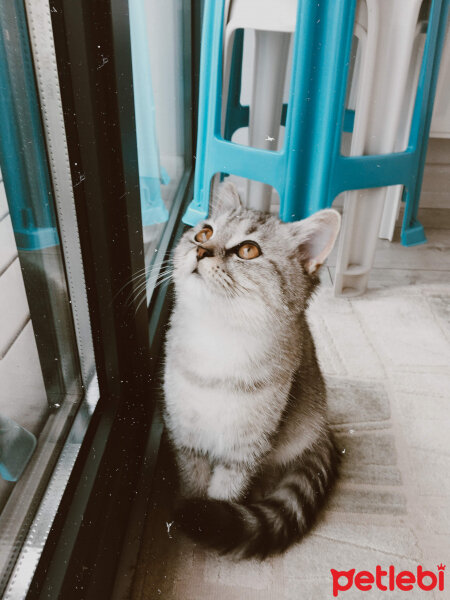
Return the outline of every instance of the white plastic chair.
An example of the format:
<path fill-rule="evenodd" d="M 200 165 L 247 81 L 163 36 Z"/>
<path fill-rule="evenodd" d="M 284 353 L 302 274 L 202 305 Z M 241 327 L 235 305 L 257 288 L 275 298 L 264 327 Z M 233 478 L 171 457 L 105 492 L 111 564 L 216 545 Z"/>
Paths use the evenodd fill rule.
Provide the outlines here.
<path fill-rule="evenodd" d="M 404 97 L 404 104 L 399 125 L 397 138 L 396 151 L 402 151 L 406 149 L 408 142 L 414 106 L 415 96 L 415 92 L 417 88 L 426 35 L 426 22 L 418 22 L 416 29 L 411 59 Z M 393 186 L 385 189 L 385 199 L 379 233 L 379 237 L 385 239 L 392 241 L 396 222 L 399 214 L 401 201 L 403 192 L 403 186 Z"/>
<path fill-rule="evenodd" d="M 417 32 L 417 23 L 422 0 L 360 0 L 358 7 L 358 23 L 365 32 L 366 38 L 362 46 L 361 67 L 356 103 L 355 120 L 350 151 L 351 155 L 390 153 L 398 149 L 399 140 L 403 141 L 408 128 L 401 126 L 406 102 L 410 102 L 408 84 L 411 80 L 410 69 Z M 336 295 L 358 295 L 365 291 L 372 266 L 388 188 L 375 188 L 345 193 L 344 212 L 336 267 L 335 290 Z M 388 194 L 388 202 L 392 193 L 398 194 L 397 190 Z M 397 207 L 390 206 L 391 211 L 397 211 Z"/>
<path fill-rule="evenodd" d="M 252 88 L 250 104 L 249 133 L 249 146 L 269 150 L 274 148 L 273 139 L 277 140 L 279 136 L 284 86 L 291 34 L 295 31 L 297 8 L 297 0 L 230 0 L 224 38 L 224 78 L 223 97 L 227 98 L 228 85 L 234 36 L 237 29 L 251 29 L 255 31 L 255 53 Z M 268 212 L 270 208 L 272 187 L 256 181 L 247 181 L 246 202 L 248 207 Z M 227 102 L 223 102 L 224 115 Z"/>

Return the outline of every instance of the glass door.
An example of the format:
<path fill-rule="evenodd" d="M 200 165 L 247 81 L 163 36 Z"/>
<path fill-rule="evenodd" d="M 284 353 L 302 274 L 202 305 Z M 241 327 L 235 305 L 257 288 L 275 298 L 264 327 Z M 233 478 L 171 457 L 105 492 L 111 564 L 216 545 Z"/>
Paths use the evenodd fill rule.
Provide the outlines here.
<path fill-rule="evenodd" d="M 96 390 L 94 357 L 73 200 L 66 195 L 63 206 L 60 186 L 65 184 L 55 169 L 55 156 L 47 155 L 51 131 L 39 104 L 39 77 L 35 71 L 24 3 L 3 1 L 0 5 L 0 158 L 1 172 L 0 195 L 0 446 L 0 594 L 4 593 L 9 583 L 22 589 L 30 580 L 37 561 L 30 551 L 44 542 L 42 527 L 33 530 L 34 543 L 30 541 L 30 528 L 39 511 L 50 514 L 55 512 L 98 395 Z M 22 571 L 22 580 L 9 580 L 19 556 L 25 547 L 28 551 L 27 564 Z M 60 454 L 69 435 L 72 442 L 71 452 Z M 42 504 L 46 488 L 51 485 L 53 494 Z M 95 400 L 89 405 L 87 392 L 90 388 Z M 60 473 L 55 477 L 54 470 L 60 457 Z M 77 434 L 71 431 L 77 414 Z"/>
<path fill-rule="evenodd" d="M 0 0 L 0 159 L 3 181 L 0 193 L 0 335 L 0 590 L 7 598 L 108 598 L 126 596 L 127 569 L 138 549 L 139 517 L 145 506 L 162 428 L 157 408 L 164 323 L 171 307 L 166 268 L 172 247 L 184 228 L 180 219 L 192 195 L 195 94 L 191 81 L 197 76 L 198 46 L 200 0 L 79 0 Z"/>

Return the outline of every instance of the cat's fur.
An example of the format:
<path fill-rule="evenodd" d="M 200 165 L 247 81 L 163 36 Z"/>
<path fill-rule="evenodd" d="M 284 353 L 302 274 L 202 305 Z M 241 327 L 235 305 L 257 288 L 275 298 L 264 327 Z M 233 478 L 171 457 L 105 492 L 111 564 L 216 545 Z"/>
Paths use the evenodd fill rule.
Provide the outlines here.
<path fill-rule="evenodd" d="M 326 392 L 305 314 L 310 298 L 319 281 L 316 271 L 333 247 L 340 225 L 340 215 L 334 210 L 323 210 L 306 220 L 294 223 L 283 223 L 273 216 L 243 209 L 234 186 L 223 183 L 209 218 L 184 234 L 174 254 L 174 278 L 176 299 L 167 338 L 164 391 L 165 395 L 165 423 L 176 454 L 184 499 L 175 519 L 190 535 L 224 552 L 234 551 L 241 556 L 265 556 L 285 549 L 309 530 L 336 477 L 337 455 L 326 421 Z M 263 254 L 251 261 L 226 252 L 245 240 L 257 241 Z M 193 238 L 206 222 L 213 228 L 213 236 L 201 245 Z M 199 260 L 197 254 L 200 245 L 212 253 Z"/>

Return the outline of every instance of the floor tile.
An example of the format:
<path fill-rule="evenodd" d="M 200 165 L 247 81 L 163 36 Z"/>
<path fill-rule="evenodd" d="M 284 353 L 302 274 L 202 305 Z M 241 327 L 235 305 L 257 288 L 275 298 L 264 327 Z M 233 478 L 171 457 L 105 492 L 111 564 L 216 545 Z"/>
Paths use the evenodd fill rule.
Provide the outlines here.
<path fill-rule="evenodd" d="M 349 488 L 341 486 L 331 497 L 328 505 L 330 510 L 340 512 L 360 514 L 371 514 L 402 515 L 407 514 L 407 501 L 405 495 L 401 492 L 385 490 L 364 488 L 361 487 Z"/>
<path fill-rule="evenodd" d="M 442 454 L 438 452 L 412 448 L 410 451 L 410 459 L 413 466 L 413 470 L 415 474 L 417 489 L 422 496 L 429 496 L 446 497 L 448 502 L 450 498 L 450 479 L 448 475 L 450 472 L 450 456 Z"/>
<path fill-rule="evenodd" d="M 450 364 L 450 343 L 446 338 L 436 322 L 425 299 L 418 296 L 409 298 L 407 303 L 402 295 L 374 296 L 366 297 L 353 301 L 353 305 L 378 356 L 382 357 L 385 368 L 389 370 L 406 366 L 414 366 L 418 365 L 431 367 L 446 366 Z"/>
<path fill-rule="evenodd" d="M 330 423 L 334 425 L 345 423 L 363 423 L 369 421 L 380 421 L 389 419 L 390 415 L 390 410 L 389 401 L 384 386 L 379 383 L 372 383 L 329 377 L 327 379 L 328 400 Z"/>
<path fill-rule="evenodd" d="M 343 455 L 342 462 L 353 461 L 358 464 L 385 465 L 397 465 L 397 457 L 394 434 L 387 432 L 360 432 L 356 431 L 352 433 L 344 433 L 336 432 L 335 435 L 337 447 L 340 449 Z"/>

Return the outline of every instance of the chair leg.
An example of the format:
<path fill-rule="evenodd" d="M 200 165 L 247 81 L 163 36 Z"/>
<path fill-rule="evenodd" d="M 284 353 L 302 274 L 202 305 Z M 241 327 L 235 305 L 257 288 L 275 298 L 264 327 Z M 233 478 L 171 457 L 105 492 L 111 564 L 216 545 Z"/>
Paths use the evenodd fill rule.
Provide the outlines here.
<path fill-rule="evenodd" d="M 439 73 L 440 62 L 445 39 L 450 8 L 450 0 L 444 0 L 440 7 L 440 12 L 436 9 L 429 22 L 429 28 L 435 28 L 436 37 L 428 88 L 423 91 L 423 101 L 427 109 L 424 117 L 421 122 L 422 127 L 419 131 L 420 147 L 420 152 L 415 175 L 414 183 L 406 194 L 405 211 L 402 227 L 401 240 L 403 245 L 408 246 L 424 243 L 426 239 L 423 228 L 417 219 L 425 162 L 435 94 Z M 431 9 L 435 9 L 434 2 Z"/>
<path fill-rule="evenodd" d="M 398 142 L 395 148 L 396 151 L 402 151 L 407 148 L 409 137 L 421 65 L 425 40 L 426 27 L 426 23 L 420 22 L 417 27 L 404 98 L 404 107 L 402 113 L 402 117 L 399 128 Z M 403 191 L 403 186 L 395 186 L 387 188 L 379 234 L 379 237 L 385 239 L 392 241 L 396 222 L 398 217 Z"/>
<path fill-rule="evenodd" d="M 283 104 L 283 90 L 286 73 L 285 68 L 288 58 L 290 38 L 292 34 L 286 33 L 263 31 L 255 31 L 255 54 L 252 96 L 250 106 L 249 135 L 249 146 L 269 150 L 276 150 L 279 136 Z M 272 187 L 262 183 L 248 180 L 246 204 L 249 208 L 269 212 L 272 192 Z"/>

